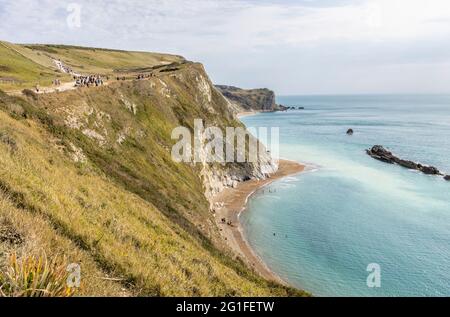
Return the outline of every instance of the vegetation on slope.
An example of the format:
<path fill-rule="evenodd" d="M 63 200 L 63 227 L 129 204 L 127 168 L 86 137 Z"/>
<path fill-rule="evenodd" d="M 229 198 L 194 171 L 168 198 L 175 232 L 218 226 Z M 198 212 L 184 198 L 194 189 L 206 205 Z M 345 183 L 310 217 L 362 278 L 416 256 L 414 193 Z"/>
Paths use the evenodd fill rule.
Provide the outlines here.
<path fill-rule="evenodd" d="M 24 47 L 35 52 L 40 52 L 55 59 L 59 59 L 76 71 L 81 73 L 96 74 L 110 74 L 122 70 L 132 69 L 142 67 L 150 67 L 169 64 L 177 62 L 183 62 L 185 58 L 175 55 L 145 52 L 137 52 L 107 49 L 60 45 L 25 45 Z"/>
<path fill-rule="evenodd" d="M 44 253 L 50 258 L 63 254 L 70 263 L 79 263 L 82 268 L 81 287 L 75 295 L 211 296 L 242 295 L 305 295 L 302 292 L 264 280 L 227 252 L 209 211 L 198 166 L 174 163 L 170 156 L 172 128 L 179 125 L 192 127 L 194 118 L 203 118 L 206 124 L 225 125 L 238 125 L 226 107 L 226 100 L 213 88 L 199 64 L 184 64 L 180 69 L 146 81 L 122 82 L 99 88 L 83 89 L 28 98 L 12 97 L 0 92 L 0 251 L 2 262 L 0 272 L 7 271 L 6 255 L 15 252 L 20 256 L 28 255 L 39 256 Z"/>
<path fill-rule="evenodd" d="M 65 261 L 61 261 L 58 257 L 48 260 L 45 254 L 39 257 L 30 256 L 28 255 L 18 259 L 16 254 L 12 252 L 7 263 L 6 271 L 0 274 L 0 296 L 9 297 L 68 297 L 72 296 L 74 292 L 74 288 L 68 285 L 67 280 L 70 279 Z"/>
<path fill-rule="evenodd" d="M 3 42 L 0 42 L 0 89 L 14 89 L 19 90 L 26 87 L 32 87 L 38 84 L 41 85 L 50 85 L 55 78 L 65 79 L 68 80 L 69 76 L 62 74 L 56 73 L 56 69 L 44 66 L 24 55 L 24 51 L 18 46 Z M 34 57 L 40 61 L 38 54 Z"/>
<path fill-rule="evenodd" d="M 77 73 L 83 74 L 122 75 L 139 69 L 184 62 L 184 58 L 174 55 L 156 53 L 140 52 L 134 52 L 60 45 L 20 45 L 0 41 L 0 89 L 7 91 L 20 91 L 25 88 L 30 88 L 37 85 L 46 86 L 50 86 L 53 80 L 58 78 L 63 82 L 71 80 L 71 75 L 60 73 L 56 65 L 53 60 L 60 60 L 67 66 Z"/>

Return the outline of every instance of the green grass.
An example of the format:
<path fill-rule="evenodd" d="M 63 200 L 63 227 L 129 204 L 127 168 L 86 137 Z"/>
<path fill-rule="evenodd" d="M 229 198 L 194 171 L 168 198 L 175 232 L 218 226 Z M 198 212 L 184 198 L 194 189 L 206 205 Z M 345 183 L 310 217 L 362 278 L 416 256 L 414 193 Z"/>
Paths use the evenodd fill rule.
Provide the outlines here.
<path fill-rule="evenodd" d="M 82 270 L 81 288 L 74 295 L 130 296 L 302 296 L 306 293 L 263 279 L 230 253 L 210 212 L 200 174 L 201 166 L 174 162 L 170 156 L 172 128 L 180 125 L 192 128 L 195 117 L 203 119 L 206 125 L 224 126 L 238 126 L 221 94 L 212 88 L 210 96 L 205 95 L 204 84 L 212 86 L 200 64 L 182 63 L 174 69 L 144 81 L 124 81 L 97 88 L 86 88 L 59 93 L 13 97 L 0 91 L 0 272 L 6 273 L 11 267 L 7 257 L 11 254 L 18 254 L 18 263 L 25 263 L 29 257 L 37 259 L 44 253 L 50 260 L 62 256 L 70 263 L 80 263 Z M 113 71 L 118 68 L 150 67 L 162 62 L 176 62 L 180 57 L 164 55 L 62 46 L 20 46 L 18 52 L 7 50 L 9 64 L 16 60 L 25 65 L 9 72 L 22 77 L 32 67 L 39 69 L 45 64 L 44 56 L 56 54 L 66 62 L 77 64 L 90 71 Z M 238 164 L 234 168 L 246 168 Z"/>
<path fill-rule="evenodd" d="M 112 74 L 117 70 L 122 70 L 133 69 L 143 67 L 150 67 L 158 65 L 185 61 L 182 57 L 174 55 L 156 53 L 142 52 L 135 52 L 116 50 L 58 45 L 26 45 L 25 47 L 35 52 L 43 52 L 52 57 L 60 59 L 67 65 L 71 67 L 76 71 L 83 73 L 89 73 Z"/>
<path fill-rule="evenodd" d="M 5 270 L 0 272 L 0 296 L 9 297 L 70 297 L 74 294 L 75 288 L 67 286 L 67 281 L 69 278 L 69 273 L 67 270 L 67 263 L 64 258 L 60 259 L 57 256 L 49 260 L 45 254 L 38 257 L 28 256 L 18 259 L 16 254 L 12 253 L 9 257 Z"/>
<path fill-rule="evenodd" d="M 148 70 L 156 66 L 166 65 L 185 61 L 182 57 L 175 55 L 144 52 L 133 52 L 73 46 L 55 45 L 20 45 L 0 41 L 0 89 L 7 91 L 20 91 L 25 88 L 33 88 L 37 85 L 44 86 L 51 86 L 52 81 L 57 78 L 64 82 L 72 80 L 70 75 L 59 72 L 52 59 L 59 59 L 76 72 L 83 74 L 124 75 L 142 70 Z"/>
<path fill-rule="evenodd" d="M 31 54 L 24 55 L 24 50 L 18 46 L 3 42 L 0 42 L 0 89 L 13 90 L 20 90 L 38 85 L 46 86 L 50 86 L 52 81 L 57 77 L 66 80 L 70 77 L 55 71 L 57 70 L 41 65 L 28 57 L 32 56 L 39 60 L 39 56 Z"/>
<path fill-rule="evenodd" d="M 8 209 L 1 214 L 12 230 L 24 237 L 21 245 L 0 244 L 4 254 L 11 250 L 23 254 L 44 252 L 50 256 L 66 255 L 72 263 L 83 262 L 85 281 L 77 294 L 81 295 L 210 296 L 242 295 L 251 296 L 270 295 L 274 296 L 301 295 L 305 293 L 263 280 L 223 249 L 223 242 L 211 216 L 198 173 L 198 167 L 174 163 L 167 148 L 171 146 L 170 133 L 173 127 L 182 123 L 180 117 L 188 123 L 198 115 L 209 122 L 217 121 L 221 124 L 233 119 L 222 113 L 219 95 L 215 96 L 216 114 L 208 114 L 197 101 L 194 88 L 168 75 L 162 78 L 175 96 L 169 99 L 159 93 L 159 87 L 152 88 L 152 81 L 122 83 L 97 89 L 87 89 L 47 95 L 27 100 L 2 95 L 0 99 L 0 131 L 14 141 L 16 149 L 12 149 L 10 142 L 0 143 L 0 192 Z M 102 146 L 76 129 L 69 129 L 64 122 L 69 114 L 76 114 L 88 128 L 104 134 L 106 143 Z M 77 163 L 71 160 L 70 143 L 81 148 L 88 159 L 87 163 Z M 195 77 L 203 73 L 197 66 L 190 66 L 182 72 L 188 83 L 195 83 Z M 126 141 L 120 145 L 116 142 L 118 134 L 125 130 L 130 131 Z M 126 108 L 126 102 L 136 104 L 136 115 Z M 32 218 L 43 224 L 37 228 L 33 224 Z M 40 245 L 41 250 L 34 245 L 35 241 L 46 241 Z"/>

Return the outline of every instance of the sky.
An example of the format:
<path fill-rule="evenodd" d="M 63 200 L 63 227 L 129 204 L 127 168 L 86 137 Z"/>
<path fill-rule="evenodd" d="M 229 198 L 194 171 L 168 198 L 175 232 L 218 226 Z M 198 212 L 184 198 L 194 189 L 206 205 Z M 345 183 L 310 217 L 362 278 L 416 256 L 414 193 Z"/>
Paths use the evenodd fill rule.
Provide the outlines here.
<path fill-rule="evenodd" d="M 134 50 L 174 53 L 204 64 L 214 83 L 233 85 L 245 88 L 268 87 L 280 95 L 311 94 L 417 93 L 450 93 L 450 0 L 444 0 L 204 0 L 70 0 L 0 0 L 0 39 L 16 43 L 41 43 L 66 44 Z"/>

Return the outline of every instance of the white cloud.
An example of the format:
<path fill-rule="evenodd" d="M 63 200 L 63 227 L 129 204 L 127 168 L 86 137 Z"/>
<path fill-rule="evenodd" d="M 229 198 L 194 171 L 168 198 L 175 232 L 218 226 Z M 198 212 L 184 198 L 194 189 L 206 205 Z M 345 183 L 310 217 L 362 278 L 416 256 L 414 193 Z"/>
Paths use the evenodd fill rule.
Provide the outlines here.
<path fill-rule="evenodd" d="M 0 0 L 0 38 L 15 42 L 37 42 L 58 43 L 170 52 L 184 55 L 188 58 L 204 62 L 216 81 L 247 86 L 263 85 L 273 87 L 284 93 L 329 91 L 334 92 L 373 92 L 377 89 L 403 90 L 418 91 L 420 81 L 411 81 L 402 74 L 419 72 L 424 79 L 421 87 L 433 88 L 425 84 L 439 76 L 441 81 L 450 80 L 450 75 L 436 71 L 436 64 L 448 70 L 450 42 L 450 2 L 446 0 L 349 0 L 297 1 L 181 0 L 146 0 L 58 1 Z M 82 5 L 81 29 L 70 30 L 66 24 L 67 5 L 72 2 Z M 344 87 L 342 78 L 351 73 L 360 74 L 373 72 L 374 79 L 359 78 L 360 82 L 352 84 L 349 79 Z M 375 81 L 383 82 L 381 69 L 389 69 L 390 86 L 374 85 Z M 316 73 L 327 74 L 326 80 L 320 79 Z"/>

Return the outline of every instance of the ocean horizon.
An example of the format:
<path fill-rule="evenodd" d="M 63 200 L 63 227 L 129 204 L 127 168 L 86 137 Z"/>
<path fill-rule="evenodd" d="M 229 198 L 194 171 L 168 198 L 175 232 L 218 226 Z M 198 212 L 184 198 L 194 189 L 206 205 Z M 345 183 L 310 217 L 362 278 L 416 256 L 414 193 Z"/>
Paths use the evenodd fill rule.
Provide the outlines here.
<path fill-rule="evenodd" d="M 450 95 L 415 94 L 371 95 L 334 95 L 284 96 L 278 98 L 279 104 L 306 109 L 272 113 L 262 113 L 241 119 L 249 127 L 280 127 L 280 157 L 298 161 L 310 167 L 306 172 L 277 181 L 255 193 L 249 201 L 247 208 L 240 216 L 246 238 L 253 249 L 274 272 L 293 286 L 304 289 L 317 296 L 450 296 L 450 183 L 437 176 L 430 176 L 398 166 L 377 161 L 366 154 L 365 150 L 379 144 L 384 146 L 402 158 L 438 167 L 445 175 L 450 173 Z M 368 268 L 370 264 L 380 265 L 381 287 L 367 287 Z M 351 127 L 355 133 L 350 136 L 345 133 Z"/>

